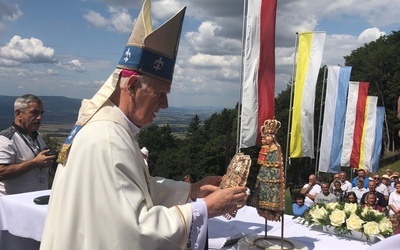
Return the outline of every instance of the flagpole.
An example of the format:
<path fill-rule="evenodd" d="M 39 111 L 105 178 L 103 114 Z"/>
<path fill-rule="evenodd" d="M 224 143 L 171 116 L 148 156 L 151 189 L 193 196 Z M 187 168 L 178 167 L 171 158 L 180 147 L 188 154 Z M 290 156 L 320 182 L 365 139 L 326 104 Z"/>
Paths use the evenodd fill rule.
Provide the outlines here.
<path fill-rule="evenodd" d="M 327 81 L 326 76 L 327 76 L 326 72 L 327 72 L 328 67 L 325 67 L 324 72 L 323 79 L 323 83 L 321 95 L 320 110 L 319 119 L 318 132 L 317 145 L 316 156 L 315 175 L 317 175 L 317 167 L 319 171 L 319 156 L 320 148 L 321 140 L 320 142 L 321 137 L 322 119 L 322 111 L 325 104 L 326 95 L 324 94 L 325 92 L 325 88 Z M 325 100 L 324 98 L 325 96 Z"/>
<path fill-rule="evenodd" d="M 243 11 L 243 15 L 242 34 L 242 45 L 241 56 L 242 60 L 240 72 L 239 94 L 238 110 L 237 119 L 237 137 L 236 152 L 240 152 L 240 141 L 241 133 L 240 135 L 241 129 L 241 118 L 242 102 L 242 98 L 243 92 L 242 94 L 243 86 L 243 76 L 244 64 L 243 66 L 244 56 L 245 36 L 246 36 L 245 32 L 247 16 L 246 12 L 247 12 L 247 0 L 244 1 Z"/>
<path fill-rule="evenodd" d="M 296 31 L 295 46 L 294 61 L 293 66 L 291 84 L 290 100 L 289 109 L 288 125 L 287 136 L 286 151 L 285 158 L 285 178 L 287 175 L 287 169 L 290 164 L 291 166 L 291 162 L 289 156 L 289 142 L 290 138 L 291 120 L 291 115 L 293 107 L 293 91 L 295 75 L 296 61 L 297 53 L 298 39 L 299 33 L 297 32 Z"/>

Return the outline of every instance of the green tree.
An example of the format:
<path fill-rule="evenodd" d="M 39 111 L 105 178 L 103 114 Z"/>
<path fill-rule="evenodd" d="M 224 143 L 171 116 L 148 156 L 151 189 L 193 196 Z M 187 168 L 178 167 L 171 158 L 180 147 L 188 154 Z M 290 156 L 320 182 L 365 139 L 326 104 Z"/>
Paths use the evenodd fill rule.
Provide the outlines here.
<path fill-rule="evenodd" d="M 189 124 L 188 130 L 187 133 L 188 136 L 192 135 L 192 134 L 197 132 L 200 129 L 201 123 L 200 117 L 196 114 L 193 118 Z"/>
<path fill-rule="evenodd" d="M 42 134 L 42 137 L 48 149 L 52 150 L 59 151 L 60 147 L 60 145 L 56 137 L 52 137 L 45 135 L 47 134 Z M 55 160 L 52 165 L 49 169 L 49 175 L 48 179 L 49 181 L 49 188 L 53 187 L 52 186 L 53 181 L 57 168 L 58 163 Z"/>
<path fill-rule="evenodd" d="M 164 171 L 162 168 L 160 169 L 158 162 L 160 156 L 162 156 L 164 151 L 168 149 L 173 149 L 177 148 L 177 147 L 180 142 L 180 140 L 175 137 L 172 133 L 171 129 L 169 125 L 160 126 L 156 125 L 151 125 L 141 130 L 141 131 L 138 135 L 138 142 L 141 147 L 146 147 L 149 151 L 148 164 L 149 162 L 149 170 L 151 174 L 156 174 Z"/>
<path fill-rule="evenodd" d="M 44 141 L 46 144 L 47 148 L 51 149 L 52 150 L 58 151 L 60 147 L 60 145 L 56 137 L 52 137 L 45 135 L 47 134 L 42 134 L 42 137 Z"/>
<path fill-rule="evenodd" d="M 194 116 L 189 125 L 188 131 L 185 139 L 178 139 L 173 136 L 168 125 L 163 128 L 156 125 L 152 125 L 142 130 L 138 137 L 139 145 L 146 146 L 149 150 L 149 168 L 152 175 L 157 175 L 178 180 L 181 180 L 184 175 L 191 174 L 194 180 L 198 180 L 208 175 L 220 175 L 224 174 L 228 165 L 236 150 L 236 140 L 237 110 L 223 109 L 220 114 L 215 113 L 202 124 L 198 115 Z"/>

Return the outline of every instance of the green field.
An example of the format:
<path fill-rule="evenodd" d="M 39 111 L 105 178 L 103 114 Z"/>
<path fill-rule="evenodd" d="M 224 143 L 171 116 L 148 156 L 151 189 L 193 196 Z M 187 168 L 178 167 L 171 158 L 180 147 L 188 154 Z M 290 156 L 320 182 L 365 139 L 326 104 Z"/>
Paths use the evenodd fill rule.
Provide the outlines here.
<path fill-rule="evenodd" d="M 381 175 L 385 173 L 383 172 L 387 169 L 390 169 L 394 172 L 399 172 L 400 174 L 400 160 L 398 161 L 396 161 L 384 167 L 381 167 L 378 172 Z"/>
<path fill-rule="evenodd" d="M 39 132 L 48 136 L 56 138 L 57 140 L 60 145 L 64 142 L 70 131 L 74 125 L 73 123 L 69 124 L 52 124 L 48 123 L 46 124 L 42 124 L 40 128 Z M 183 139 L 186 137 L 186 134 L 188 126 L 187 124 L 170 124 L 171 129 L 173 134 L 178 138 Z M 159 126 L 163 126 L 168 124 L 159 124 Z"/>
<path fill-rule="evenodd" d="M 74 125 L 73 123 L 70 124 L 42 124 L 39 131 L 42 134 L 44 134 L 50 137 L 54 137 L 58 139 L 57 140 L 61 145 L 65 140 L 71 129 Z"/>

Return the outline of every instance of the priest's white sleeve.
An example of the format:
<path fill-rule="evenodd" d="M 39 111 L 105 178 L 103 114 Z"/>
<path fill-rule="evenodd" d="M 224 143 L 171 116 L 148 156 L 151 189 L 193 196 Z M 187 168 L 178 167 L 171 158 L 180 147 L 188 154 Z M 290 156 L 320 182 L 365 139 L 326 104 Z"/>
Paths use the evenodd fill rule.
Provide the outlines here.
<path fill-rule="evenodd" d="M 208 213 L 206 205 L 204 200 L 198 200 L 195 202 L 190 203 L 192 210 L 192 223 L 189 234 L 188 239 L 187 245 L 187 249 L 192 250 L 203 250 L 205 246 L 205 242 L 207 239 L 208 217 Z"/>

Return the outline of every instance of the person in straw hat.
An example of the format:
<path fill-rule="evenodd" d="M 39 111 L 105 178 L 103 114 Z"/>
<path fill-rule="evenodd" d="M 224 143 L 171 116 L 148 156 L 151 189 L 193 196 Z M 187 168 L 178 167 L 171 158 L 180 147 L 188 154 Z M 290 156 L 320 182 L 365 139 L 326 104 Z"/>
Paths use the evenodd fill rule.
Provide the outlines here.
<path fill-rule="evenodd" d="M 57 159 L 59 163 L 52 190 L 41 245 L 41 250 L 102 249 L 203 249 L 205 245 L 208 218 L 232 212 L 237 209 L 238 204 L 245 204 L 247 187 L 236 187 L 219 190 L 220 176 L 209 176 L 193 184 L 150 176 L 135 136 L 141 129 L 152 122 L 159 110 L 169 107 L 167 95 L 170 91 L 177 50 L 185 11 L 185 7 L 154 32 L 151 25 L 151 0 L 145 0 L 117 67 L 93 98 L 82 102 L 77 121 L 61 149 Z"/>

